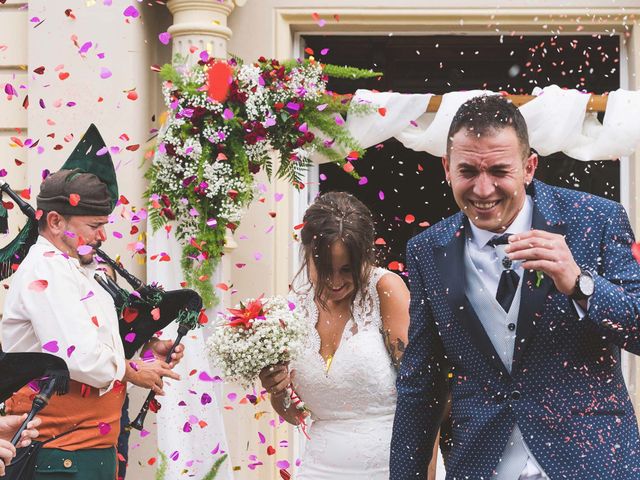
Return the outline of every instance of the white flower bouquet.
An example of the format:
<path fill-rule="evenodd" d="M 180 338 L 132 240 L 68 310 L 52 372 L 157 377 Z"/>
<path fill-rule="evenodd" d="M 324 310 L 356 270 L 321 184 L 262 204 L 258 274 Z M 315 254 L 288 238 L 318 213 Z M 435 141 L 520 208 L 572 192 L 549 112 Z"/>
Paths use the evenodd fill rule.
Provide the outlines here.
<path fill-rule="evenodd" d="M 221 318 L 213 334 L 207 341 L 207 348 L 213 363 L 221 369 L 224 379 L 248 387 L 255 383 L 261 370 L 268 366 L 292 361 L 301 352 L 309 336 L 308 324 L 300 314 L 294 303 L 281 296 L 246 300 L 234 309 L 228 309 L 230 315 L 220 314 Z M 289 385 L 287 407 L 293 402 L 298 410 L 304 411 L 304 405 Z"/>

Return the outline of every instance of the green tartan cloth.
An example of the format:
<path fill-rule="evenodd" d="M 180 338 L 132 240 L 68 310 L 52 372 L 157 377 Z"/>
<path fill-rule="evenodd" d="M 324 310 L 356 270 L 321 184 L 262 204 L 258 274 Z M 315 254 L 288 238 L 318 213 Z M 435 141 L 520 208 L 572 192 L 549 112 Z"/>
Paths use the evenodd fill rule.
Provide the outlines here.
<path fill-rule="evenodd" d="M 116 448 L 77 450 L 79 451 L 68 451 L 57 449 L 42 448 L 38 454 L 34 476 L 34 480 L 116 480 Z"/>

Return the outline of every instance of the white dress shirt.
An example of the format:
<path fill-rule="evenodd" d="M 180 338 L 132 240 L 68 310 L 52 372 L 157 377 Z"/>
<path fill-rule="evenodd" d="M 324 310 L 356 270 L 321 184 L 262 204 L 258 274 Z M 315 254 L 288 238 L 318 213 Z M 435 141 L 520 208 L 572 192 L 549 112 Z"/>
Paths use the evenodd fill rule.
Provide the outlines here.
<path fill-rule="evenodd" d="M 42 352 L 51 353 L 64 359 L 69 367 L 71 379 L 98 388 L 101 395 L 113 388 L 114 382 L 123 379 L 125 372 L 125 360 L 123 347 L 119 334 L 118 319 L 112 298 L 94 279 L 95 264 L 84 266 L 76 259 L 67 256 L 40 235 L 12 279 L 9 291 L 5 301 L 2 325 L 2 347 L 7 352 Z"/>
<path fill-rule="evenodd" d="M 473 263 L 480 273 L 489 293 L 495 297 L 498 287 L 500 277 L 504 268 L 501 260 L 505 256 L 504 249 L 507 245 L 499 245 L 494 248 L 486 243 L 498 234 L 490 231 L 480 229 L 470 222 L 470 235 L 466 245 Z M 533 199 L 527 194 L 523 207 L 505 233 L 518 234 L 531 230 L 533 211 Z M 547 478 L 530 454 L 524 469 L 520 475 L 519 480 L 541 480 Z M 514 261 L 511 268 L 522 278 L 524 271 L 521 261 Z"/>

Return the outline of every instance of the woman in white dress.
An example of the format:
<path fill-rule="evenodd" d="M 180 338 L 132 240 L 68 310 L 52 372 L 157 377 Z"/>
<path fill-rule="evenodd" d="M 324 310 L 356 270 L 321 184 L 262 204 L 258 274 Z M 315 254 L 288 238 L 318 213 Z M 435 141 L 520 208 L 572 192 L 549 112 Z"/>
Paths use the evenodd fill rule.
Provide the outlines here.
<path fill-rule="evenodd" d="M 353 196 L 343 192 L 330 192 L 321 196 L 305 212 L 301 234 L 303 265 L 299 276 L 310 279 L 294 289 L 298 304 L 311 324 L 311 337 L 305 352 L 290 365 L 274 365 L 263 370 L 261 374 L 262 385 L 270 393 L 272 406 L 289 423 L 297 425 L 299 421 L 294 405 L 286 408 L 286 388 L 292 381 L 296 392 L 311 412 L 310 439 L 306 443 L 296 480 L 389 480 L 389 449 L 396 403 L 396 372 L 406 344 L 409 319 L 409 292 L 401 278 L 393 273 L 375 266 L 374 226 L 371 214 L 367 207 Z"/>

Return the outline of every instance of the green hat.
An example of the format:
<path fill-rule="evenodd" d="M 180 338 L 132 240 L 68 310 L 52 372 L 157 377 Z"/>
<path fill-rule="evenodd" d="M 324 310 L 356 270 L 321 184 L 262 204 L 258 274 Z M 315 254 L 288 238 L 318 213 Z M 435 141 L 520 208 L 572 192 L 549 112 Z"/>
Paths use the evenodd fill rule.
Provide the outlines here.
<path fill-rule="evenodd" d="M 42 184 L 40 192 L 37 198 L 37 208 L 47 211 L 54 211 L 67 215 L 107 215 L 111 213 L 118 199 L 118 189 L 116 175 L 112 160 L 104 141 L 95 125 L 91 125 L 60 170 L 46 178 Z"/>

